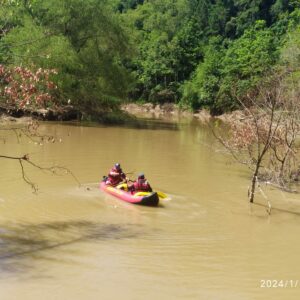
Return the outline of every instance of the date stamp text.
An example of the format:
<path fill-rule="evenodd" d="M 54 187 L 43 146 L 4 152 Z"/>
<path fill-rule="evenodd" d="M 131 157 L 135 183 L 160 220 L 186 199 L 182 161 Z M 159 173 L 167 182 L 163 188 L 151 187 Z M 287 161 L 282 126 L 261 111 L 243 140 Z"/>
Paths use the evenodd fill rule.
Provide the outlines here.
<path fill-rule="evenodd" d="M 260 287 L 263 288 L 295 288 L 299 287 L 299 280 L 289 279 L 261 279 L 260 282 Z"/>

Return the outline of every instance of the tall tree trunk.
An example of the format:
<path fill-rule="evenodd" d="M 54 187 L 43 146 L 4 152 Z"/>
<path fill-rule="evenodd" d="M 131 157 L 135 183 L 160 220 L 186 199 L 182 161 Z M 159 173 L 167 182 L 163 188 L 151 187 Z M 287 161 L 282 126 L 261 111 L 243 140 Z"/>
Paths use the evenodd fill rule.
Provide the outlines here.
<path fill-rule="evenodd" d="M 259 171 L 260 163 L 257 163 L 255 171 L 253 174 L 251 185 L 250 193 L 249 195 L 249 199 L 250 203 L 253 203 L 254 201 L 255 191 L 257 179 L 258 171 Z"/>

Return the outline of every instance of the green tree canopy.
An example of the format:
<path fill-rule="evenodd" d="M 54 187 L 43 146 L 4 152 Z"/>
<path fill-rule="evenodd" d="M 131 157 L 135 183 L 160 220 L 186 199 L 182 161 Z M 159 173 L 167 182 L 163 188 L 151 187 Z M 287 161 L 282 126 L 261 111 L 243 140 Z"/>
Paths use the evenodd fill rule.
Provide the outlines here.
<path fill-rule="evenodd" d="M 91 103 L 99 104 L 103 107 L 114 105 L 116 98 L 125 98 L 131 81 L 130 76 L 124 65 L 124 60 L 130 57 L 130 47 L 127 41 L 128 39 L 125 32 L 118 22 L 117 18 L 113 15 L 111 7 L 104 1 L 89 0 L 85 1 L 75 0 L 58 0 L 48 1 L 37 0 L 33 1 L 24 1 L 18 5 L 18 21 L 1 40 L 3 47 L 10 49 L 5 59 L 8 63 L 16 65 L 23 64 L 30 66 L 40 66 L 46 68 L 55 68 L 59 71 L 56 80 L 61 92 L 60 96 L 64 99 L 70 99 L 79 106 L 89 108 Z M 6 8 L 11 9 L 11 5 Z"/>

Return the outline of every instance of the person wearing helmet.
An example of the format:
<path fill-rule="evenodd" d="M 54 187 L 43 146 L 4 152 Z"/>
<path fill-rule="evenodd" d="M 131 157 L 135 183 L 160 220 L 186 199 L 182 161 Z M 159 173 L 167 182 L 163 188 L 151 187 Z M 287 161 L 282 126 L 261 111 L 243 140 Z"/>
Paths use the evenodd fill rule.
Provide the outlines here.
<path fill-rule="evenodd" d="M 109 185 L 115 186 L 127 179 L 125 173 L 124 174 L 120 165 L 120 163 L 116 163 L 112 169 L 110 171 L 108 175 L 106 180 L 106 184 Z"/>
<path fill-rule="evenodd" d="M 138 176 L 137 180 L 134 181 L 131 187 L 131 190 L 134 191 L 152 192 L 152 189 L 149 183 L 145 177 L 146 176 L 142 173 L 141 172 Z"/>

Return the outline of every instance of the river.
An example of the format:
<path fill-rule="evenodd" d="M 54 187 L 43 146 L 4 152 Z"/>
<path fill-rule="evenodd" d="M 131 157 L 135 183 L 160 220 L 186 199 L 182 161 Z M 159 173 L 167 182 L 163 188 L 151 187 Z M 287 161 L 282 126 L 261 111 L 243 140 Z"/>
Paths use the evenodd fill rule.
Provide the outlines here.
<path fill-rule="evenodd" d="M 70 169 L 81 185 L 69 174 L 60 173 L 55 176 L 26 165 L 26 175 L 40 188 L 37 194 L 23 181 L 18 161 L 1 160 L 0 221 L 0 300 L 20 299 L 25 300 L 45 299 L 125 299 L 299 299 L 300 295 L 300 230 L 300 195 L 283 193 L 273 188 L 263 187 L 265 194 L 271 201 L 273 208 L 271 215 L 267 214 L 263 194 L 256 199 L 260 204 L 249 205 L 247 201 L 247 190 L 250 174 L 244 167 L 233 163 L 231 159 L 216 142 L 208 128 L 190 120 L 171 122 L 157 120 L 148 122 L 138 127 L 98 126 L 83 126 L 68 124 L 41 123 L 40 133 L 55 135 L 57 142 L 37 144 L 23 137 L 18 140 L 13 132 L 3 132 L 4 139 L 1 145 L 1 154 L 18 155 L 28 153 L 31 160 L 42 166 L 60 165 Z M 133 172 L 132 177 L 143 171 L 154 188 L 169 194 L 157 208 L 130 205 L 103 193 L 98 187 L 98 183 L 115 162 L 120 162 L 125 172 Z"/>

